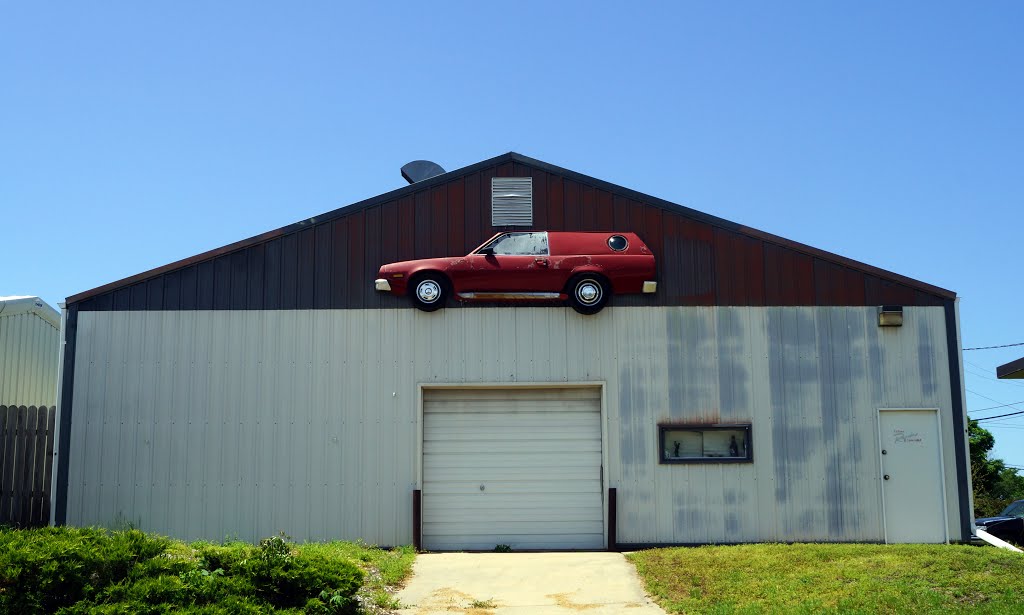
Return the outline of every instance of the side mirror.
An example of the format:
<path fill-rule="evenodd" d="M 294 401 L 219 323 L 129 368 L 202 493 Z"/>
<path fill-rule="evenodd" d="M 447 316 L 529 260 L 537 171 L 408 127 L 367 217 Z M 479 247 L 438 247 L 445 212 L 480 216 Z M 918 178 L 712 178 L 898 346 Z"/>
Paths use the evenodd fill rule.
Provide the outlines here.
<path fill-rule="evenodd" d="M 489 256 L 493 256 L 494 252 L 492 247 L 486 247 L 479 250 L 477 254 L 482 255 Z"/>

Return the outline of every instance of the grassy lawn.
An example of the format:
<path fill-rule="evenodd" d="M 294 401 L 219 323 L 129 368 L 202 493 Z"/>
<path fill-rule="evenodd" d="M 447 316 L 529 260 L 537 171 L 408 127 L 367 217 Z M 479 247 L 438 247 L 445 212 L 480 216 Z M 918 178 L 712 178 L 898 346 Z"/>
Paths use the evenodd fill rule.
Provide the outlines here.
<path fill-rule="evenodd" d="M 799 613 L 919 613 L 923 612 L 1024 613 L 1024 556 L 995 548 L 951 545 L 767 544 L 656 549 L 629 554 L 649 592 L 669 613 L 751 613 L 774 612 Z"/>
<path fill-rule="evenodd" d="M 238 542 L 219 544 L 199 542 L 189 544 L 135 530 L 109 531 L 101 529 L 60 527 L 31 530 L 0 529 L 0 613 L 52 613 L 71 614 L 142 613 L 312 613 L 316 614 L 383 613 L 397 606 L 390 593 L 410 573 L 415 554 L 411 547 L 384 550 L 363 544 L 343 542 L 294 544 L 275 536 L 255 545 Z"/>

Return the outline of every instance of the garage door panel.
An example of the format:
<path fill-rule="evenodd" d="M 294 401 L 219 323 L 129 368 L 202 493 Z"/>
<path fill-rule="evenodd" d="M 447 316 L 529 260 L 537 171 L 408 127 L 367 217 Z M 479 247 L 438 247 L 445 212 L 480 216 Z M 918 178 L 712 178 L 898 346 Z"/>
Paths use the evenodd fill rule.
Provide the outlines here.
<path fill-rule="evenodd" d="M 433 389 L 426 391 L 425 402 L 446 402 L 473 401 L 479 403 L 494 401 L 505 403 L 509 397 L 510 392 L 515 395 L 517 401 L 528 401 L 536 403 L 547 403 L 559 401 L 600 400 L 600 389 L 593 386 L 577 387 L 542 388 L 530 389 L 504 389 L 500 388 L 474 389 L 469 388 Z"/>
<path fill-rule="evenodd" d="M 477 521 L 457 521 L 424 523 L 424 529 L 429 531 L 432 536 L 489 535 L 512 535 L 517 534 L 542 535 L 556 537 L 581 533 L 599 535 L 603 532 L 603 521 L 546 521 L 539 523 L 529 521 L 501 520 L 488 519 Z"/>
<path fill-rule="evenodd" d="M 436 452 L 447 452 L 482 453 L 484 460 L 489 452 L 521 452 L 525 454 L 554 452 L 555 453 L 562 451 L 569 453 L 595 452 L 600 453 L 600 442 L 595 442 L 579 440 L 541 440 L 519 441 L 503 441 L 496 440 L 488 442 L 486 450 L 482 450 L 480 443 L 472 441 L 454 441 L 446 444 L 443 449 L 436 448 L 433 442 L 424 442 L 424 455 Z"/>
<path fill-rule="evenodd" d="M 510 408 L 506 400 L 500 401 L 475 403 L 471 402 L 432 402 L 428 401 L 424 403 L 424 411 L 434 414 L 452 416 L 461 415 L 481 418 L 488 415 L 497 414 L 507 415 L 543 412 L 559 412 L 569 414 L 586 414 L 593 410 L 594 403 L 590 400 L 570 401 L 530 402 L 529 407 Z M 516 402 L 522 403 L 523 399 Z"/>
<path fill-rule="evenodd" d="M 573 456 L 569 459 L 560 451 L 549 453 L 537 453 L 525 456 L 518 451 L 503 453 L 496 453 L 492 451 L 487 455 L 487 462 L 480 467 L 505 467 L 515 465 L 525 468 L 549 468 L 557 466 L 568 468 L 576 467 L 599 468 L 601 461 L 601 454 L 597 451 L 586 452 Z M 475 452 L 464 453 L 441 453 L 434 451 L 427 457 L 425 469 L 464 468 L 469 460 L 477 462 L 480 456 Z"/>
<path fill-rule="evenodd" d="M 424 400 L 423 483 L 423 541 L 427 549 L 492 549 L 497 544 L 507 544 L 516 549 L 602 548 L 604 527 L 601 469 L 600 393 L 597 387 L 588 389 L 441 390 L 426 390 Z"/>
<path fill-rule="evenodd" d="M 571 480 L 566 481 L 549 479 L 542 482 L 536 481 L 493 481 L 485 484 L 487 495 L 536 493 L 541 494 L 580 493 L 599 494 L 601 481 L 597 479 L 583 481 Z M 476 481 L 457 482 L 445 481 L 425 481 L 423 490 L 424 496 L 430 494 L 467 494 L 480 493 L 479 488 L 480 482 Z"/>
<path fill-rule="evenodd" d="M 546 507 L 509 509 L 496 508 L 492 510 L 470 509 L 440 510 L 435 509 L 425 513 L 423 519 L 423 523 L 435 523 L 444 522 L 468 524 L 477 523 L 483 523 L 491 527 L 498 527 L 498 522 L 513 521 L 529 522 L 540 521 L 551 523 L 558 521 L 587 522 L 603 522 L 603 516 L 600 508 L 590 506 L 568 507 Z"/>
<path fill-rule="evenodd" d="M 486 538 L 482 537 L 449 536 L 439 537 L 430 549 L 443 551 L 466 550 L 491 551 L 498 545 L 510 545 L 517 550 L 544 550 L 551 549 L 552 536 L 548 535 L 539 535 L 517 534 L 505 535 L 497 534 Z M 602 534 L 572 534 L 559 537 L 559 549 L 599 549 L 602 542 Z"/>
<path fill-rule="evenodd" d="M 596 437 L 600 437 L 600 430 L 594 427 L 586 426 L 565 426 L 569 429 L 558 426 L 501 425 L 496 424 L 488 428 L 493 431 L 482 433 L 481 428 L 473 426 L 455 426 L 448 428 L 433 427 L 424 431 L 424 442 L 467 440 L 484 442 L 491 441 L 502 441 L 512 439 L 556 440 L 568 440 L 591 441 Z"/>
<path fill-rule="evenodd" d="M 488 485 L 493 481 L 511 481 L 522 480 L 524 469 L 532 468 L 542 472 L 545 466 L 528 466 L 524 467 L 512 466 L 498 466 L 460 467 L 456 466 L 444 468 L 445 482 L 476 481 L 477 485 L 482 483 Z M 563 466 L 558 468 L 556 480 L 576 480 L 599 479 L 599 468 L 593 467 Z M 540 478 L 536 480 L 551 480 L 553 479 Z M 430 466 L 434 469 L 438 466 Z"/>
<path fill-rule="evenodd" d="M 540 493 L 536 494 L 522 493 L 489 493 L 486 498 L 489 507 L 503 511 L 515 511 L 517 515 L 524 511 L 532 511 L 551 508 L 566 509 L 595 509 L 599 513 L 600 497 L 590 493 Z M 426 519 L 434 513 L 447 514 L 469 510 L 474 511 L 484 509 L 478 493 L 446 493 L 437 495 L 423 496 L 423 518 Z"/>

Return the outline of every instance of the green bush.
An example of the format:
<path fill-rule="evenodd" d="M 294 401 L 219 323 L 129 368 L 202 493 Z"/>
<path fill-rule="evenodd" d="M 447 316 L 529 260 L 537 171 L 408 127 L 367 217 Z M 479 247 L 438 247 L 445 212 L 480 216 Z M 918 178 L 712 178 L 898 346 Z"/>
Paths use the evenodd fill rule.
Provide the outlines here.
<path fill-rule="evenodd" d="M 341 597 L 342 606 L 348 607 L 362 583 L 363 573 L 357 566 L 346 560 L 332 560 L 314 555 L 293 554 L 287 544 L 280 538 L 274 537 L 261 541 L 253 556 L 244 561 L 240 567 L 252 581 L 258 594 L 266 601 L 277 607 L 301 607 L 314 598 L 319 599 L 321 592 L 328 590 L 335 596 Z"/>
<path fill-rule="evenodd" d="M 331 614 L 353 612 L 364 575 L 361 569 L 339 550 L 329 551 L 314 545 L 301 550 L 278 536 L 264 540 L 256 547 L 239 542 L 221 546 L 199 543 L 191 547 L 135 530 L 109 532 L 103 529 L 62 527 L 33 530 L 0 530 L 0 613 L 38 614 L 59 612 L 64 615 L 122 613 L 272 613 L 279 609 L 293 609 L 297 612 Z"/>
<path fill-rule="evenodd" d="M 21 613 L 51 613 L 89 597 L 102 588 L 121 581 L 142 561 L 151 560 L 165 551 L 171 542 L 167 539 L 148 535 L 136 530 L 109 533 L 102 529 L 61 527 L 32 530 L 0 530 L 0 612 Z"/>

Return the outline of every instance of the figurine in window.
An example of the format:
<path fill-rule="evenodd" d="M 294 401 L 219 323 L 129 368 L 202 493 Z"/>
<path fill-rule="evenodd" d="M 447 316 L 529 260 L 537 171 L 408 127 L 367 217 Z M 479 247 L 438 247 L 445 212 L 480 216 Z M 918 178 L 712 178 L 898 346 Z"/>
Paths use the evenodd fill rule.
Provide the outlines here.
<path fill-rule="evenodd" d="M 674 441 L 673 446 L 673 454 L 672 456 L 677 458 L 680 457 L 680 442 L 678 441 Z"/>
<path fill-rule="evenodd" d="M 734 435 L 730 436 L 729 451 L 729 455 L 732 457 L 739 457 L 739 450 L 738 445 L 736 439 Z"/>

